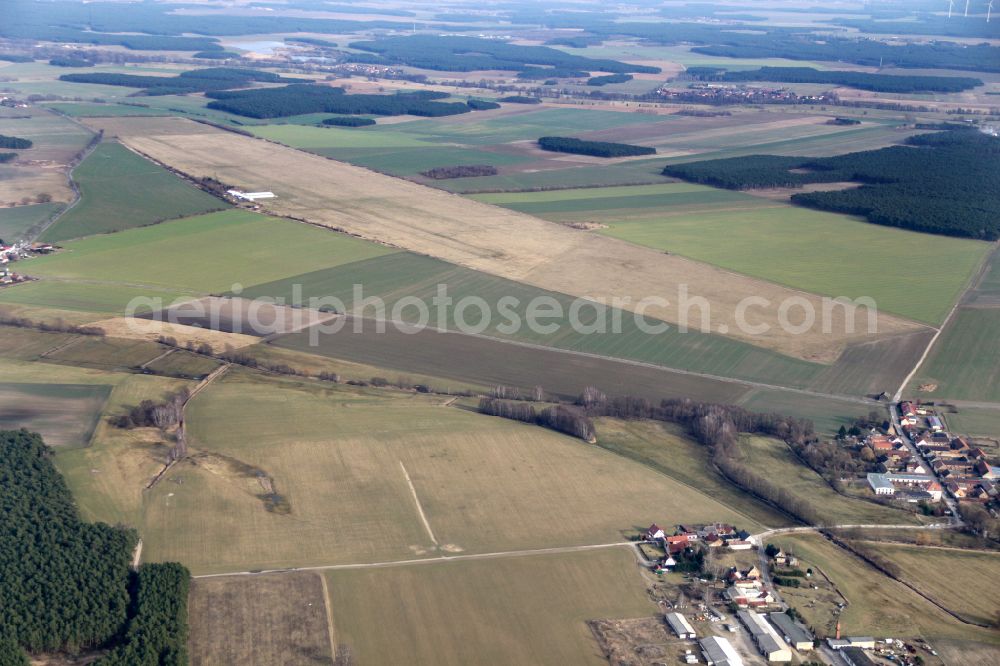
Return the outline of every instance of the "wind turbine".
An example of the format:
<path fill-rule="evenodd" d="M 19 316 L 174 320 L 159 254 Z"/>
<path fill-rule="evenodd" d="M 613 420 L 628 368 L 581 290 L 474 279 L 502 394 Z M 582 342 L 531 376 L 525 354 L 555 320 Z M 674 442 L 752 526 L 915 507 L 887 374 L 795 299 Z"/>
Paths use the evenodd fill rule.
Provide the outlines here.
<path fill-rule="evenodd" d="M 988 9 L 987 13 L 986 22 L 988 23 L 990 22 L 991 12 L 993 4 L 993 0 L 989 0 L 988 5 Z"/>
<path fill-rule="evenodd" d="M 954 3 L 954 0 L 949 0 L 949 5 L 948 18 L 950 19 L 952 16 L 952 11 Z"/>
<path fill-rule="evenodd" d="M 968 12 L 970 0 L 966 0 L 964 16 L 966 17 L 968 16 Z"/>

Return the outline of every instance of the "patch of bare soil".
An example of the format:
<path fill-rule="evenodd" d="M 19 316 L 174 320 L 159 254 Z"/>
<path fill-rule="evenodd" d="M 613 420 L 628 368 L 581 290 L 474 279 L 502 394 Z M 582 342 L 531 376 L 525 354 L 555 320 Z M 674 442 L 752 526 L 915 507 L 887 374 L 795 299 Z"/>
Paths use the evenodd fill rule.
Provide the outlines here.
<path fill-rule="evenodd" d="M 745 190 L 745 193 L 759 197 L 774 200 L 788 200 L 793 195 L 797 193 L 822 192 L 838 191 L 860 187 L 863 184 L 855 182 L 845 181 L 843 182 L 812 183 L 797 187 L 773 188 L 766 188 Z M 791 170 L 789 171 L 795 172 L 798 170 Z"/>
<path fill-rule="evenodd" d="M 672 636 L 661 617 L 648 617 L 631 619 L 605 619 L 588 621 L 588 625 L 611 666 L 641 666 L 679 662 L 686 649 L 693 649 Z"/>

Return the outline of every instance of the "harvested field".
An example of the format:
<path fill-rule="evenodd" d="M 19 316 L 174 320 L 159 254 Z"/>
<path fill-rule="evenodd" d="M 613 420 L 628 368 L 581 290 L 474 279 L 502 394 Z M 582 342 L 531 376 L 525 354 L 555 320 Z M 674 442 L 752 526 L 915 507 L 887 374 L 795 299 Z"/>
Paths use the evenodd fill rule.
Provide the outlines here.
<path fill-rule="evenodd" d="M 188 325 L 142 319 L 131 317 L 117 317 L 93 322 L 92 325 L 102 328 L 109 338 L 119 338 L 127 340 L 139 340 L 155 342 L 162 337 L 173 338 L 180 346 L 186 346 L 190 343 L 196 347 L 206 343 L 218 352 L 228 348 L 237 349 L 258 343 L 259 339 L 255 336 L 219 331 Z"/>
<path fill-rule="evenodd" d="M 638 464 L 548 430 L 443 405 L 440 397 L 276 379 L 233 370 L 193 398 L 186 413 L 192 459 L 178 465 L 146 497 L 143 523 L 144 557 L 153 561 L 177 559 L 198 573 L 427 558 L 453 552 L 478 553 L 622 541 L 648 519 L 649 506 L 658 506 L 657 519 L 671 522 L 721 520 L 741 522 L 736 512 L 694 488 L 677 483 Z M 420 519 L 417 501 L 433 532 L 434 540 Z M 269 480 L 269 490 L 258 483 L 260 473 Z M 278 506 L 270 506 L 272 493 L 281 497 Z"/>
<path fill-rule="evenodd" d="M 194 123 L 174 118 L 167 133 L 157 131 L 172 119 L 125 118 L 90 121 L 135 149 L 192 176 L 214 174 L 226 182 L 249 188 L 267 185 L 279 196 L 267 203 L 270 210 L 350 232 L 520 282 L 572 295 L 610 298 L 614 296 L 631 298 L 631 307 L 655 294 L 672 298 L 680 282 L 690 284 L 713 305 L 709 328 L 790 355 L 816 360 L 833 360 L 847 343 L 870 338 L 865 334 L 844 334 L 842 309 L 837 308 L 830 334 L 823 334 L 818 327 L 804 335 L 793 335 L 777 326 L 777 303 L 797 295 L 821 312 L 820 299 L 765 282 L 741 277 L 699 263 L 546 223 L 537 219 L 464 200 L 405 181 L 374 175 L 367 171 L 261 141 L 201 126 L 188 133 Z M 738 301 L 750 294 L 769 298 L 773 306 L 757 310 L 759 320 L 772 324 L 768 335 L 752 335 L 740 330 L 734 315 Z M 668 321 L 678 321 L 680 311 L 673 299 L 646 309 L 649 315 Z M 879 314 L 879 329 L 882 334 L 913 329 L 913 323 Z"/>
<path fill-rule="evenodd" d="M 190 633 L 188 645 L 192 666 L 218 666 L 224 664 L 239 664 L 243 666 L 270 666 L 278 664 L 293 664 L 300 666 L 330 664 L 332 657 L 321 574 L 303 572 L 278 575 L 194 580 L 192 584 L 188 603 Z"/>
<path fill-rule="evenodd" d="M 228 207 L 227 203 L 202 191 L 159 166 L 144 159 L 117 143 L 109 142 L 99 145 L 73 172 L 73 177 L 81 192 L 81 200 L 42 235 L 42 240 L 54 243 L 74 238 L 144 226 L 167 220 L 215 211 Z"/>
<path fill-rule="evenodd" d="M 2 382 L 0 386 L 0 429 L 16 429 L 25 428 L 42 434 L 49 446 L 55 447 L 84 446 L 89 442 L 104 404 L 111 392 L 110 386 L 75 384 L 34 384 Z"/>
<path fill-rule="evenodd" d="M 384 664 L 409 663 L 461 666 L 468 664 L 607 664 L 586 622 L 595 619 L 650 616 L 654 611 L 632 553 L 625 549 L 444 563 L 367 571 L 328 572 L 338 642 L 349 645 L 358 663 Z"/>

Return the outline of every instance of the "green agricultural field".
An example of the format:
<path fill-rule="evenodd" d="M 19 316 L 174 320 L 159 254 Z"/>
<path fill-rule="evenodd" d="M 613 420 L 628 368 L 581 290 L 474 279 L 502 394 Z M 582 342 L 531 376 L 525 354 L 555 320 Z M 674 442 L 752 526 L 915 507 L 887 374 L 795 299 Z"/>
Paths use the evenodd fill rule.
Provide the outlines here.
<path fill-rule="evenodd" d="M 993 409 L 960 406 L 957 413 L 946 415 L 946 421 L 952 431 L 973 436 L 987 437 L 1000 441 L 1000 407 Z"/>
<path fill-rule="evenodd" d="M 32 329 L 7 326 L 1 326 L 0 331 L 0 359 L 26 361 L 35 360 L 48 351 L 74 340 L 77 336 L 67 333 L 45 332 Z"/>
<path fill-rule="evenodd" d="M 947 550 L 873 542 L 865 542 L 864 546 L 873 550 L 901 567 L 903 580 L 944 606 L 972 622 L 983 624 L 995 623 L 997 612 L 996 599 L 1000 593 L 1000 581 L 995 574 L 1000 566 L 1000 553 L 987 553 L 976 551 Z"/>
<path fill-rule="evenodd" d="M 183 297 L 181 291 L 161 290 L 123 284 L 116 284 L 54 280 L 43 280 L 21 284 L 14 287 L 0 290 L 0 304 L 28 306 L 35 308 L 48 308 L 85 313 L 122 315 L 131 300 L 137 298 L 159 297 L 165 302 L 172 302 Z M 32 264 L 28 269 L 30 274 L 34 274 Z"/>
<path fill-rule="evenodd" d="M 298 284 L 304 298 L 333 296 L 343 302 L 348 312 L 354 310 L 352 297 L 355 284 L 362 284 L 364 297 L 378 296 L 387 305 L 383 317 L 416 322 L 418 312 L 411 307 L 394 311 L 394 306 L 401 298 L 414 296 L 430 306 L 439 286 L 444 284 L 455 305 L 444 308 L 444 322 L 450 330 L 455 330 L 455 309 L 464 297 L 480 297 L 491 305 L 491 319 L 481 332 L 485 335 L 599 355 L 628 359 L 681 369 L 787 385 L 802 385 L 814 377 L 825 366 L 794 359 L 726 337 L 690 331 L 684 334 L 672 327 L 659 335 L 643 332 L 632 314 L 621 312 L 620 333 L 609 323 L 604 333 L 598 329 L 577 331 L 570 326 L 569 314 L 574 299 L 418 255 L 399 253 L 244 288 L 243 297 L 269 297 L 291 299 Z M 523 325 L 511 334 L 503 329 L 508 319 L 500 314 L 498 303 L 504 297 L 517 299 L 510 309 L 524 322 L 528 302 L 539 295 L 554 298 L 564 313 L 551 321 L 560 323 L 558 330 L 536 332 Z M 591 326 L 597 317 L 592 307 L 580 308 L 579 321 Z M 465 322 L 474 325 L 480 322 L 479 310 L 471 308 L 464 314 Z M 360 313 L 366 317 L 378 316 L 373 306 Z M 440 326 L 435 307 L 429 325 Z"/>
<path fill-rule="evenodd" d="M 5 110 L 9 113 L 0 113 L 0 134 L 11 135 L 31 140 L 34 146 L 19 153 L 26 159 L 41 160 L 52 160 L 61 163 L 68 163 L 73 156 L 86 147 L 92 136 L 87 130 L 65 118 L 38 108 Z"/>
<path fill-rule="evenodd" d="M 56 203 L 47 203 L 9 208 L 0 208 L 0 238 L 9 243 L 22 239 L 25 233 L 32 227 L 47 220 L 61 209 L 64 205 Z"/>
<path fill-rule="evenodd" d="M 777 545 L 799 557 L 804 567 L 817 567 L 831 580 L 848 602 L 839 618 L 843 635 L 889 636 L 903 638 L 923 638 L 930 641 L 939 638 L 951 638 L 984 642 L 996 645 L 1000 642 L 1000 635 L 995 631 L 963 624 L 905 586 L 885 576 L 853 555 L 817 535 L 782 536 L 773 540 Z M 797 607 L 809 624 L 822 636 L 833 636 L 837 620 L 832 613 L 836 608 L 831 604 L 817 604 L 813 606 L 798 602 Z M 803 596 L 796 592 L 795 597 Z"/>
<path fill-rule="evenodd" d="M 857 498 L 846 497 L 834 491 L 823 478 L 799 460 L 785 443 L 775 439 L 748 435 L 741 440 L 741 448 L 744 458 L 743 463 L 762 476 L 780 481 L 783 487 L 795 495 L 808 501 L 826 524 L 916 524 L 920 522 L 914 513 Z"/>
<path fill-rule="evenodd" d="M 82 446 L 88 443 L 95 428 L 104 404 L 111 392 L 111 387 L 99 385 L 22 383 L 0 382 L 0 428 L 9 430 L 25 428 L 42 434 L 48 445 L 55 447 Z"/>
<path fill-rule="evenodd" d="M 46 107 L 68 116 L 81 118 L 119 116 L 155 116 L 168 115 L 162 109 L 140 106 L 134 103 L 112 103 L 74 102 L 58 102 L 45 104 Z"/>
<path fill-rule="evenodd" d="M 414 176 L 422 172 L 433 168 L 472 164 L 502 167 L 527 162 L 530 158 L 478 149 L 435 145 L 425 145 L 418 148 L 371 148 L 353 149 L 329 148 L 310 150 L 318 154 L 392 175 L 403 176 Z M 446 181 L 431 180 L 430 184 L 437 185 Z"/>
<path fill-rule="evenodd" d="M 557 221 L 563 219 L 574 221 L 584 215 L 588 218 L 619 220 L 667 212 L 672 215 L 717 209 L 752 209 L 758 207 L 772 208 L 773 202 L 739 192 L 686 183 L 663 183 L 665 184 L 625 187 L 606 187 L 576 190 L 484 194 L 471 197 L 477 200 Z"/>
<path fill-rule="evenodd" d="M 424 119 L 391 125 L 393 131 L 424 138 L 427 142 L 456 143 L 470 145 L 491 145 L 521 141 L 533 141 L 542 136 L 551 135 L 567 136 L 596 129 L 606 129 L 663 121 L 661 116 L 633 113 L 586 109 L 562 108 L 545 108 L 523 112 L 486 117 L 468 114 L 440 119 Z"/>
<path fill-rule="evenodd" d="M 203 378 L 219 367 L 220 362 L 213 359 L 186 352 L 182 350 L 176 350 L 161 358 L 145 365 L 147 370 L 159 374 L 196 379 Z"/>
<path fill-rule="evenodd" d="M 602 233 L 642 245 L 660 249 L 756 277 L 823 295 L 873 298 L 881 310 L 931 324 L 940 323 L 977 270 L 991 246 L 979 241 L 941 237 L 873 225 L 850 217 L 775 203 L 773 207 L 755 207 L 703 213 L 675 213 L 669 206 L 655 212 L 643 208 L 644 219 L 620 221 L 616 213 L 604 218 L 599 210 L 580 216 L 610 225 Z M 908 257 L 904 263 L 887 259 L 898 254 Z M 932 271 L 925 270 L 932 263 L 942 268 Z"/>
<path fill-rule="evenodd" d="M 545 429 L 445 406 L 441 397 L 269 379 L 232 369 L 191 401 L 187 416 L 192 460 L 179 466 L 147 496 L 141 531 L 149 560 L 177 559 L 198 573 L 295 566 L 411 559 L 460 552 L 476 553 L 619 541 L 654 518 L 668 522 L 720 520 L 738 521 L 740 515 L 694 488 L 685 486 L 633 462 Z M 422 522 L 412 493 L 416 493 L 431 532 Z"/>
<path fill-rule="evenodd" d="M 664 179 L 662 173 L 663 161 L 630 160 L 609 165 L 548 169 L 541 171 L 518 171 L 492 176 L 461 178 L 434 182 L 435 187 L 458 193 L 495 192 L 514 192 L 551 189 L 605 187 L 627 185 L 662 184 Z"/>
<path fill-rule="evenodd" d="M 737 523 L 738 527 L 757 533 L 761 527 L 781 527 L 795 524 L 790 518 L 773 507 L 744 492 L 723 477 L 712 464 L 706 448 L 684 434 L 682 427 L 648 420 L 630 421 L 602 417 L 596 421 L 598 446 L 648 467 L 683 484 L 697 488 L 742 514 Z"/>
<path fill-rule="evenodd" d="M 935 384 L 936 388 L 927 397 L 977 401 L 1000 402 L 1000 353 L 997 348 L 1000 337 L 1000 308 L 969 308 L 959 308 L 938 340 L 924 364 L 920 368 L 911 384 L 911 393 L 923 385 Z"/>
<path fill-rule="evenodd" d="M 225 208 L 227 204 L 185 182 L 161 167 L 130 151 L 120 144 L 111 142 L 101 144 L 72 172 L 81 192 L 81 199 L 42 235 L 42 240 L 53 242 L 144 226 L 170 219 L 191 216 Z"/>
<path fill-rule="evenodd" d="M 284 278 L 305 270 L 315 270 L 389 253 L 388 249 L 355 238 L 302 224 L 269 217 L 242 210 L 231 210 L 65 243 L 66 251 L 31 261 L 32 275 L 82 281 L 98 284 L 140 285 L 158 297 L 157 289 L 201 294 L 228 292 L 235 283 L 252 284 Z"/>
<path fill-rule="evenodd" d="M 657 609 L 648 597 L 633 554 L 621 548 L 608 551 L 456 562 L 368 571 L 339 571 L 327 573 L 337 642 L 347 644 L 360 663 L 423 663 L 456 666 L 467 664 L 607 664 L 585 621 L 606 618 L 630 618 L 654 615 Z M 391 625 L 391 632 L 381 630 Z"/>

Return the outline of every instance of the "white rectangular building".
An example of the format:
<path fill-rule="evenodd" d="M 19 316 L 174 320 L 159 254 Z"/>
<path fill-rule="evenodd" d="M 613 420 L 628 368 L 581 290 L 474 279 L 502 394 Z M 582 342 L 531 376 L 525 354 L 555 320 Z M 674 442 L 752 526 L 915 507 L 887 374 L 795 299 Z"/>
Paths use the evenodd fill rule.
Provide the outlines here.
<path fill-rule="evenodd" d="M 743 666 L 743 661 L 729 640 L 720 637 L 710 636 L 699 641 L 705 660 L 708 666 Z"/>
<path fill-rule="evenodd" d="M 678 637 L 684 639 L 692 639 L 696 638 L 696 633 L 692 626 L 682 614 L 675 612 L 665 614 L 667 623 Z"/>

